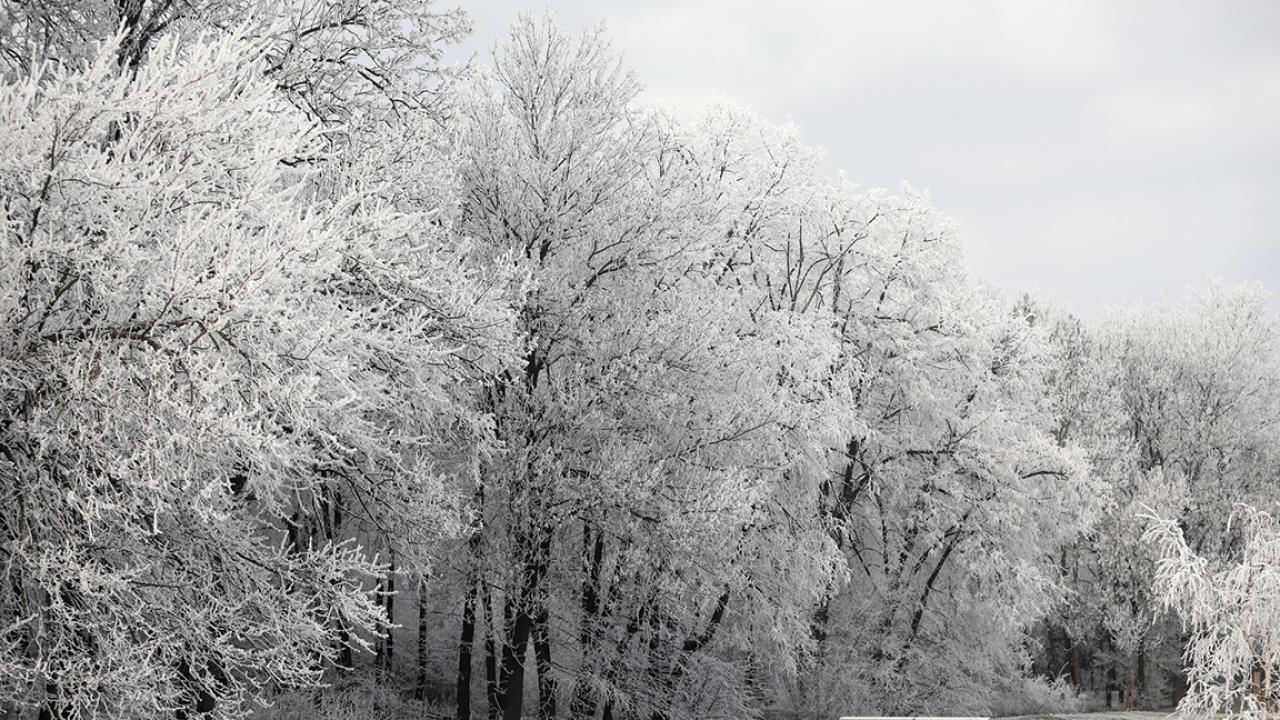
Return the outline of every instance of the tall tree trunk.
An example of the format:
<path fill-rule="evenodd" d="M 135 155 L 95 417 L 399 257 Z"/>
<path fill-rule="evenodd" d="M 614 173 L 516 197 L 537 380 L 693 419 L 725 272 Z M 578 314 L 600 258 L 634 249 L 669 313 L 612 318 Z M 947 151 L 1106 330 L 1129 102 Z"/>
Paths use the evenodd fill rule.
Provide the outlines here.
<path fill-rule="evenodd" d="M 510 639 L 503 651 L 499 680 L 499 691 L 502 697 L 503 715 L 504 720 L 520 720 L 523 709 L 523 698 L 526 657 L 534 625 L 536 608 L 540 603 L 541 585 L 548 569 L 552 531 L 548 528 L 540 528 L 541 540 L 535 545 L 525 540 L 530 551 L 524 554 L 526 559 L 518 596 L 509 606 L 514 617 Z M 546 653 L 549 661 L 549 646 Z"/>
<path fill-rule="evenodd" d="M 324 529 L 326 540 L 331 543 L 337 542 L 340 537 L 343 522 L 342 501 L 340 493 L 327 486 L 322 486 L 322 496 L 326 512 L 325 525 Z M 336 620 L 338 628 L 338 639 L 339 643 L 337 665 L 345 669 L 351 669 L 355 666 L 350 638 L 350 631 L 345 618 L 340 617 Z"/>
<path fill-rule="evenodd" d="M 416 678 L 414 696 L 416 700 L 423 701 L 427 699 L 427 677 L 428 650 L 427 643 L 428 639 L 427 624 L 428 613 L 427 602 L 427 582 L 425 575 L 419 579 L 418 590 L 418 615 Z"/>
<path fill-rule="evenodd" d="M 510 638 L 503 649 L 499 680 L 499 692 L 502 698 L 503 720 L 521 720 L 523 705 L 524 673 L 531 626 L 531 619 L 525 603 L 521 603 L 513 610 L 514 621 Z"/>
<path fill-rule="evenodd" d="M 539 601 L 533 617 L 532 636 L 537 667 L 538 707 L 538 716 L 540 720 L 555 720 L 557 709 L 556 684 L 553 674 L 550 640 L 549 613 L 545 601 Z"/>
<path fill-rule="evenodd" d="M 1133 710 L 1135 705 L 1135 701 L 1137 673 L 1137 655 L 1135 654 L 1130 656 L 1128 666 L 1124 704 L 1125 710 Z"/>
<path fill-rule="evenodd" d="M 499 631 L 493 611 L 493 599 L 487 587 L 483 593 L 483 616 L 486 628 L 485 651 L 485 671 L 486 695 L 488 702 L 488 716 L 490 720 L 496 720 L 501 716 L 502 708 L 502 698 L 498 678 L 498 645 Z M 503 629 L 507 623 L 504 618 Z"/>
<path fill-rule="evenodd" d="M 831 589 L 820 602 L 814 614 L 811 624 L 811 636 L 816 644 L 809 672 L 798 678 L 802 699 L 813 699 L 811 707 L 816 718 L 821 714 L 822 690 L 822 682 L 830 616 Z"/>
<path fill-rule="evenodd" d="M 456 684 L 456 720 L 471 720 L 472 651 L 475 632 L 475 617 L 476 587 L 473 582 L 468 588 L 464 603 L 459 648 Z"/>
<path fill-rule="evenodd" d="M 471 697 L 473 656 L 476 618 L 475 606 L 478 596 L 479 570 L 479 555 L 481 548 L 481 526 L 479 522 L 484 511 L 485 501 L 485 487 L 482 481 L 477 487 L 473 501 L 477 510 L 467 544 L 468 569 L 466 575 L 466 589 L 464 598 L 462 623 L 460 631 L 459 648 L 455 694 L 458 720 L 470 720 L 472 701 Z"/>
<path fill-rule="evenodd" d="M 1146 685 L 1146 662 L 1145 649 L 1139 649 L 1137 657 L 1135 691 L 1134 703 L 1136 707 L 1140 696 L 1145 695 Z"/>
<path fill-rule="evenodd" d="M 339 654 L 337 660 L 338 667 L 347 670 L 354 669 L 354 660 L 351 642 L 350 631 L 345 621 L 339 619 L 340 627 L 338 636 L 339 650 Z"/>
<path fill-rule="evenodd" d="M 839 475 L 839 488 L 835 487 L 831 479 L 826 479 L 820 484 L 821 499 L 819 511 L 822 520 L 837 549 L 843 554 L 846 548 L 846 542 L 852 542 L 847 525 L 854 506 L 870 478 L 870 472 L 862 457 L 861 443 L 858 437 L 854 436 L 848 439 L 845 450 L 847 459 Z M 814 612 L 810 625 L 811 638 L 815 641 L 815 651 L 810 672 L 798 680 L 802 698 L 811 697 L 820 703 L 821 695 L 821 682 L 829 624 L 830 606 L 834 589 L 829 587 Z M 840 287 L 842 283 L 836 282 L 832 308 L 839 316 Z M 837 269 L 838 276 L 843 274 L 844 260 L 840 259 Z M 815 703 L 815 713 L 821 712 Z M 805 679 L 811 678 L 811 686 Z"/>
<path fill-rule="evenodd" d="M 590 720 L 594 718 L 597 705 L 597 695 L 588 677 L 589 668 L 598 652 L 600 634 L 598 625 L 601 611 L 600 593 L 602 589 L 600 584 L 603 556 L 603 533 L 595 532 L 593 541 L 590 526 L 584 522 L 583 535 L 584 551 L 589 571 L 582 585 L 580 638 L 582 665 L 575 680 L 570 700 L 569 711 L 571 720 Z"/>

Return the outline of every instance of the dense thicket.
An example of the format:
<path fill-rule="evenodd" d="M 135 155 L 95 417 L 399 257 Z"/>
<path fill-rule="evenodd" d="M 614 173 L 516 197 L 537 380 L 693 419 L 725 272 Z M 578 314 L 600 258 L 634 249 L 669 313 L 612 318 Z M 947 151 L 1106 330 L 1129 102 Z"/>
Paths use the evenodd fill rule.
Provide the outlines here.
<path fill-rule="evenodd" d="M 546 20 L 520 18 L 488 67 L 442 67 L 440 51 L 467 28 L 462 14 L 395 0 L 63 0 L 5 3 L 2 22 L 0 311 L 0 705 L 10 717 L 239 717 L 740 718 L 762 714 L 987 713 L 1078 703 L 1074 690 L 1125 688 L 1126 702 L 1166 703 L 1182 675 L 1185 617 L 1195 708 L 1241 701 L 1214 684 L 1275 661 L 1270 634 L 1250 653 L 1214 642 L 1268 612 L 1266 603 L 1217 613 L 1189 577 L 1218 571 L 1215 587 L 1274 581 L 1273 521 L 1236 503 L 1273 504 L 1279 382 L 1275 319 L 1261 290 L 1215 286 L 1185 304 L 1120 310 L 1087 322 L 1038 299 L 1011 300 L 966 269 L 955 228 L 913 190 L 863 191 L 827 173 L 797 132 L 723 101 L 686 120 L 638 102 L 639 86 L 597 29 L 572 38 Z"/>

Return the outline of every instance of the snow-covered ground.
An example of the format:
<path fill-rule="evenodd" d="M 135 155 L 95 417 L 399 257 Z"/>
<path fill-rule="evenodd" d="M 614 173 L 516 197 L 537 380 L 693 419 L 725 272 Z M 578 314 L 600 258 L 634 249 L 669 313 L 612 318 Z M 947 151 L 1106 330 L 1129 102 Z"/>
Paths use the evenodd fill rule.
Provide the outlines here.
<path fill-rule="evenodd" d="M 1057 715 L 1053 714 L 1031 715 L 1021 715 L 1017 717 L 1010 717 L 1010 720 L 1164 720 L 1171 715 L 1173 711 L 1161 711 L 1132 710 L 1124 711 L 1080 712 L 1076 714 Z"/>

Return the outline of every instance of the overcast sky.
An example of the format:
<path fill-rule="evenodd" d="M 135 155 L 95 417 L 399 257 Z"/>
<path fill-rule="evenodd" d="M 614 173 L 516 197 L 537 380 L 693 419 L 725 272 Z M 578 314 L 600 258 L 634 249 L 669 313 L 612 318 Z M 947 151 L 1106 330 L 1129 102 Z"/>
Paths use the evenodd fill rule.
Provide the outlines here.
<path fill-rule="evenodd" d="M 689 110 L 713 95 L 730 96 L 774 121 L 794 120 L 810 143 L 826 147 L 828 165 L 864 187 L 896 187 L 902 180 L 929 192 L 935 204 L 960 222 L 971 265 L 1012 291 L 1035 290 L 1090 314 L 1108 304 L 1181 297 L 1188 286 L 1203 286 L 1208 275 L 1255 281 L 1280 292 L 1280 236 L 1275 209 L 1280 188 L 1280 1 L 1249 1 L 869 2 L 804 0 L 791 2 L 563 0 L 490 0 L 465 4 L 476 30 L 464 49 L 484 60 L 520 10 L 550 11 L 561 24 L 575 31 L 604 19 L 614 44 L 646 87 L 646 96 Z"/>

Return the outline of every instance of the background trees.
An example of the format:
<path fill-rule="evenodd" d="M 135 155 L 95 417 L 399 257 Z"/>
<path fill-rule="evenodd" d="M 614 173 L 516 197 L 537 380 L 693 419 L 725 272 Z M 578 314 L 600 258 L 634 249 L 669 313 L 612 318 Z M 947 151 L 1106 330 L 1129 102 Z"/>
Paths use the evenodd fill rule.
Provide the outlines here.
<path fill-rule="evenodd" d="M 1075 441 L 1085 447 L 1110 499 L 1088 537 L 1063 555 L 1073 593 L 1063 605 L 1072 643 L 1091 649 L 1095 687 L 1124 690 L 1126 705 L 1169 703 L 1182 682 L 1182 632 L 1172 617 L 1156 615 L 1156 547 L 1141 541 L 1148 522 L 1139 516 L 1150 512 L 1178 521 L 1196 550 L 1218 561 L 1237 560 L 1241 548 L 1226 527 L 1233 503 L 1247 502 L 1264 507 L 1274 504 L 1272 442 L 1276 396 L 1274 316 L 1266 307 L 1267 297 L 1260 289 L 1246 286 L 1231 288 L 1215 283 L 1203 294 L 1183 303 L 1118 310 L 1082 329 L 1097 374 L 1093 380 L 1064 375 L 1072 394 L 1092 399 L 1062 416 Z"/>

